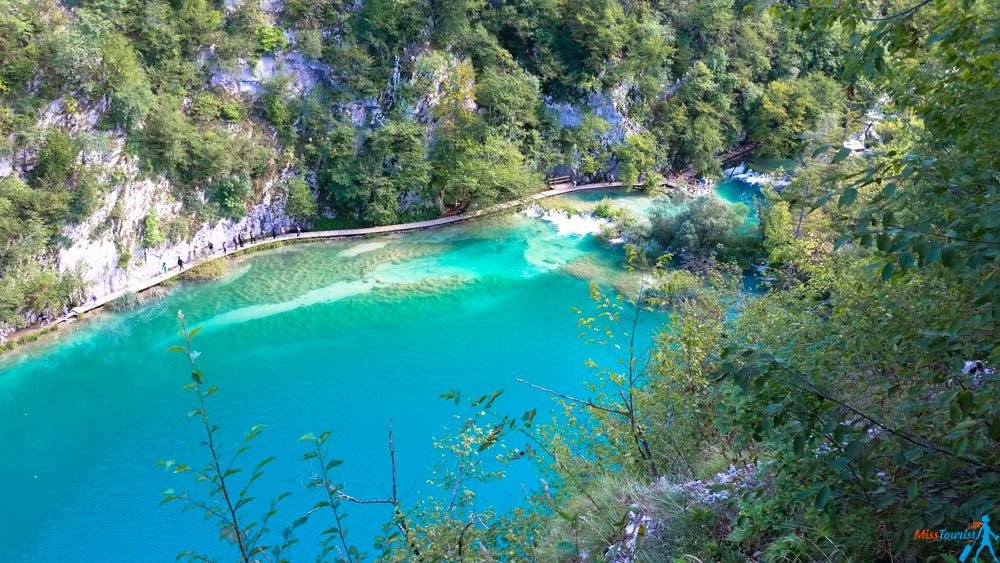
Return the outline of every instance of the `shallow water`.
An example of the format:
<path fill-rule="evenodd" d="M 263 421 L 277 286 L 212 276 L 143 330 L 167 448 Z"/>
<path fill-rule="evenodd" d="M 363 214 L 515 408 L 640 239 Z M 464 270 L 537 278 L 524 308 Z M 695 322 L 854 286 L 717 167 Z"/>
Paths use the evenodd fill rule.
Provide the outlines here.
<path fill-rule="evenodd" d="M 213 422 L 222 424 L 223 449 L 231 452 L 237 437 L 256 424 L 268 425 L 246 461 L 277 455 L 255 492 L 262 499 L 290 490 L 274 529 L 310 508 L 317 498 L 304 488 L 313 468 L 297 460 L 305 451 L 300 435 L 330 430 L 332 455 L 345 461 L 333 472 L 356 497 L 384 497 L 391 484 L 386 436 L 390 419 L 394 423 L 400 494 L 405 504 L 428 490 L 429 467 L 440 458 L 431 443 L 457 425 L 459 409 L 438 395 L 457 388 L 469 397 L 505 388 L 495 408 L 515 415 L 537 406 L 541 415 L 551 408 L 550 398 L 514 382 L 519 375 L 546 387 L 577 391 L 593 374 L 583 361 L 612 362 L 608 351 L 583 344 L 572 307 L 589 307 L 588 280 L 621 283 L 620 249 L 601 246 L 593 237 L 559 233 L 555 225 L 521 214 L 436 230 L 374 239 L 313 243 L 282 248 L 241 259 L 223 281 L 173 286 L 167 297 L 126 314 L 102 314 L 0 359 L 0 446 L 7 454 L 0 470 L 0 561 L 171 561 L 186 548 L 229 560 L 232 554 L 218 539 L 218 530 L 195 512 L 182 513 L 177 505 L 158 506 L 162 490 L 172 488 L 201 498 L 204 491 L 187 476 L 165 473 L 156 462 L 169 459 L 199 467 L 206 462 L 198 421 L 187 418 L 196 398 L 182 387 L 189 379 L 183 356 L 162 351 L 178 342 L 176 312 L 182 309 L 191 326 L 204 326 L 196 338 L 200 368 L 219 390 L 208 401 Z M 499 507 L 515 505 L 536 482 L 529 465 L 514 465 L 506 482 L 483 492 L 481 502 Z M 350 538 L 365 551 L 389 514 L 380 508 L 348 506 Z M 305 526 L 291 559 L 313 559 L 318 532 L 333 524 L 320 519 Z M 644 316 L 639 334 L 645 343 L 666 317 Z M 614 196 L 617 202 L 640 208 L 649 204 L 645 198 Z"/>
<path fill-rule="evenodd" d="M 242 259 L 230 276 L 218 282 L 176 285 L 166 298 L 126 314 L 103 314 L 0 360 L 0 447 L 9 454 L 0 469 L 0 559 L 7 561 L 172 561 L 180 551 L 191 548 L 227 558 L 216 529 L 194 512 L 182 513 L 177 505 L 157 506 L 165 488 L 203 493 L 187 476 L 165 473 L 155 462 L 170 459 L 198 467 L 206 461 L 198 423 L 186 416 L 194 407 L 183 356 L 162 351 L 178 342 L 175 312 L 182 308 L 190 324 L 205 327 L 196 338 L 200 366 L 217 392 L 208 406 L 230 452 L 236 436 L 255 424 L 269 425 L 247 460 L 277 455 L 256 492 L 261 499 L 291 490 L 282 514 L 291 519 L 317 499 L 303 488 L 312 468 L 296 460 L 305 452 L 301 434 L 331 430 L 333 453 L 346 462 L 335 470 L 355 496 L 382 497 L 390 485 L 386 433 L 393 419 L 403 502 L 415 500 L 438 457 L 431 440 L 456 424 L 457 408 L 437 396 L 454 388 L 470 396 L 506 388 L 496 408 L 516 415 L 531 407 L 550 408 L 549 398 L 513 382 L 518 375 L 545 386 L 575 390 L 591 375 L 583 360 L 605 354 L 582 343 L 571 307 L 588 305 L 588 281 L 567 271 L 567 265 L 597 256 L 587 275 L 602 277 L 618 265 L 620 250 L 603 248 L 589 236 L 560 235 L 552 224 L 522 216 L 511 217 L 397 237 L 291 246 Z M 388 514 L 379 508 L 349 507 L 352 540 L 365 550 Z M 513 505 L 522 497 L 520 482 L 534 484 L 528 466 L 516 468 L 507 484 L 486 492 L 483 502 L 499 506 Z M 315 548 L 310 535 L 331 525 L 320 521 L 292 551 L 293 559 L 312 558 Z M 664 319 L 648 316 L 641 332 L 645 336 Z"/>

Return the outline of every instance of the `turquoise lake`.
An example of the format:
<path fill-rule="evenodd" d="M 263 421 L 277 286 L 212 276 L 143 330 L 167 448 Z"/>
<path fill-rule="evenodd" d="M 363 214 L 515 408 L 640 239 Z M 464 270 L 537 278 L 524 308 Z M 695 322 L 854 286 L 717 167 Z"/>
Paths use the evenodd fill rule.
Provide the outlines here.
<path fill-rule="evenodd" d="M 354 497 L 384 497 L 391 484 L 386 436 L 390 419 L 394 428 L 401 500 L 406 504 L 431 489 L 424 483 L 439 455 L 431 443 L 459 425 L 466 411 L 438 397 L 453 388 L 469 397 L 504 389 L 495 409 L 517 415 L 536 406 L 542 417 L 553 405 L 549 397 L 513 381 L 519 376 L 544 386 L 578 393 L 593 374 L 584 361 L 613 362 L 609 351 L 588 345 L 580 338 L 573 307 L 588 308 L 588 279 L 613 284 L 620 271 L 621 249 L 605 247 L 589 235 L 562 234 L 550 223 L 518 214 L 448 228 L 390 237 L 294 245 L 238 259 L 227 277 L 217 282 L 176 284 L 165 297 L 128 313 L 103 313 L 0 359 L 0 446 L 7 455 L 0 469 L 0 561 L 170 561 L 187 548 L 226 560 L 233 558 L 213 525 L 196 512 L 181 512 L 179 505 L 159 506 L 161 492 L 169 487 L 202 498 L 205 491 L 187 476 L 164 472 L 156 461 L 169 459 L 199 467 L 207 461 L 199 422 L 187 416 L 196 407 L 184 358 L 163 350 L 178 343 L 176 313 L 182 309 L 190 325 L 204 327 L 195 340 L 201 370 L 220 390 L 208 400 L 212 421 L 222 425 L 223 451 L 233 452 L 238 437 L 255 424 L 268 425 L 246 460 L 277 455 L 255 492 L 260 499 L 291 491 L 272 530 L 313 506 L 318 492 L 304 488 L 314 468 L 298 460 L 307 448 L 299 436 L 329 430 L 331 455 L 345 462 L 334 471 Z M 503 485 L 484 492 L 481 501 L 499 507 L 515 505 L 536 482 L 529 464 L 515 465 Z M 349 538 L 365 552 L 389 513 L 379 507 L 347 506 Z M 314 559 L 316 532 L 333 524 L 321 519 L 303 528 L 291 559 Z M 667 317 L 653 314 L 643 316 L 638 334 L 645 343 Z M 642 199 L 629 195 L 621 200 L 641 207 Z M 726 198 L 745 197 L 738 189 Z"/>

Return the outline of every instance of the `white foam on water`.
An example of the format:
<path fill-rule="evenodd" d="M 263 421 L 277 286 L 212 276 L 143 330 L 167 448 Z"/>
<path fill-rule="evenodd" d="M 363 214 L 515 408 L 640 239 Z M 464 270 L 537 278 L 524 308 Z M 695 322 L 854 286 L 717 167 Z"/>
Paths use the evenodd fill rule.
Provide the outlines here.
<path fill-rule="evenodd" d="M 769 186 L 777 188 L 782 188 L 790 184 L 790 179 L 787 175 L 781 178 L 769 173 L 763 173 L 755 171 L 745 166 L 744 162 L 736 167 L 724 170 L 723 177 L 738 180 L 751 185 L 758 186 Z"/>
<path fill-rule="evenodd" d="M 600 232 L 603 227 L 610 224 L 610 220 L 598 217 L 592 214 L 572 214 L 559 210 L 545 210 L 535 205 L 524 212 L 527 216 L 540 219 L 550 223 L 556 227 L 558 234 L 582 236 L 596 234 Z"/>

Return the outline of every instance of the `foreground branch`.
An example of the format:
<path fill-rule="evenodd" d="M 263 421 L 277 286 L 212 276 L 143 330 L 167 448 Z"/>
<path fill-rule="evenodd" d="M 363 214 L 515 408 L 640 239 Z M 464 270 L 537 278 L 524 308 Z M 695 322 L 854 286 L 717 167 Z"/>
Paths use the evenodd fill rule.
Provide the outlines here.
<path fill-rule="evenodd" d="M 553 395 L 594 409 L 615 414 L 626 417 L 630 414 L 621 410 L 602 406 L 589 400 L 574 397 L 549 389 L 539 386 L 521 378 L 514 378 L 518 382 L 533 388 Z"/>

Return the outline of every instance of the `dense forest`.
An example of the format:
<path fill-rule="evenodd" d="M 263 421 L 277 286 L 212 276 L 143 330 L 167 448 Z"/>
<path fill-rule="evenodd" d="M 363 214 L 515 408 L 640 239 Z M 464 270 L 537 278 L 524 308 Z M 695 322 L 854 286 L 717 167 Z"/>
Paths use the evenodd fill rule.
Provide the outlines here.
<path fill-rule="evenodd" d="M 540 189 L 544 176 L 569 173 L 581 181 L 615 178 L 654 189 L 658 179 L 690 168 L 709 178 L 722 174 L 717 154 L 743 143 L 761 143 L 756 156 L 781 162 L 789 182 L 766 191 L 758 228 L 747 232 L 734 209 L 712 198 L 698 198 L 681 215 L 653 212 L 646 227 L 615 208 L 602 209 L 629 243 L 627 264 L 652 280 L 633 296 L 593 286 L 595 316 L 581 313 L 580 326 L 593 344 L 623 351 L 621 364 L 592 367 L 592 385 L 555 391 L 560 414 L 505 413 L 501 394 L 467 399 L 456 389 L 444 398 L 469 406 L 464 431 L 440 441 L 444 463 L 431 482 L 440 492 L 407 504 L 392 496 L 393 517 L 375 546 L 345 533 L 343 514 L 367 509 L 337 484 L 328 434 L 306 435 L 321 501 L 308 518 L 331 518 L 321 541 L 324 559 L 613 561 L 904 560 L 957 557 L 964 543 L 920 541 L 918 530 L 963 530 L 994 509 L 1000 496 L 1000 381 L 997 375 L 1000 148 L 1000 5 L 994 0 L 747 2 L 728 0 L 390 0 L 215 3 L 207 0 L 109 0 L 81 3 L 0 0 L 0 152 L 8 170 L 0 185 L 0 322 L 20 327 L 28 312 L 60 307 L 82 284 L 79 272 L 57 270 L 56 258 L 69 226 L 88 219 L 123 178 L 101 155 L 122 153 L 138 161 L 138 174 L 165 178 L 179 210 L 173 217 L 146 216 L 140 233 L 117 232 L 113 208 L 103 226 L 120 238 L 124 267 L 130 250 L 182 239 L 205 223 L 242 217 L 268 193 L 278 193 L 286 215 L 302 226 L 379 225 L 497 202 Z M 216 463 L 195 473 L 211 487 L 204 507 L 241 560 L 286 558 L 304 517 L 277 531 L 258 521 L 250 501 L 219 509 L 236 491 Z M 476 503 L 476 493 L 514 464 L 535 463 L 545 478 L 522 507 L 504 513 Z M 634 317 L 654 308 L 669 312 L 671 321 L 649 351 L 635 348 Z M 209 437 L 206 376 L 193 367 L 192 384 Z M 766 287 L 756 296 L 740 291 L 739 276 L 754 265 Z M 862 131 L 870 141 L 857 151 L 844 143 Z M 262 78 L 252 68 L 278 68 Z"/>
<path fill-rule="evenodd" d="M 395 0 L 263 3 L 192 0 L 65 2 L 12 0 L 0 4 L 0 204 L 3 210 L 0 297 L 0 323 L 17 328 L 92 291 L 70 264 L 59 264 L 58 251 L 81 237 L 113 239 L 120 269 L 127 270 L 149 251 L 190 239 L 201 228 L 221 219 L 240 220 L 259 202 L 280 200 L 285 216 L 306 227 L 377 225 L 436 216 L 449 207 L 480 206 L 538 190 L 545 175 L 570 173 L 580 181 L 608 179 L 654 184 L 657 177 L 690 167 L 709 178 L 721 171 L 715 154 L 746 141 L 761 140 L 764 157 L 795 157 L 804 141 L 836 137 L 873 103 L 874 90 L 862 80 L 848 91 L 833 78 L 844 64 L 850 43 L 842 25 L 804 32 L 751 5 L 717 2 L 528 1 L 518 2 Z M 167 180 L 170 187 L 154 199 L 178 204 L 130 225 L 124 187 L 144 179 Z M 91 219 L 87 235 L 72 229 Z"/>

